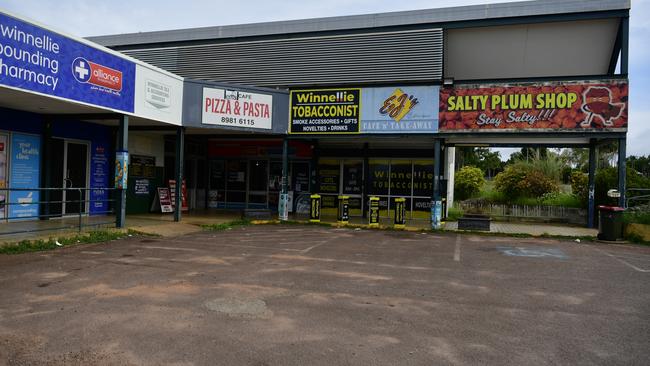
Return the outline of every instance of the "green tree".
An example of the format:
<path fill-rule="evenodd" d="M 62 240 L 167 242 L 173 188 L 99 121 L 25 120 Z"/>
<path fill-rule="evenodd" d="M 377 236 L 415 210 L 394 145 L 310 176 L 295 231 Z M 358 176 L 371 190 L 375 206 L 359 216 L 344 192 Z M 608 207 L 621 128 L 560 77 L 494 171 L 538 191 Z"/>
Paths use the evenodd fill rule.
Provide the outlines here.
<path fill-rule="evenodd" d="M 455 173 L 454 184 L 454 195 L 459 200 L 464 200 L 478 194 L 481 188 L 485 183 L 484 175 L 483 171 L 479 168 L 471 166 L 465 166 Z"/>
<path fill-rule="evenodd" d="M 486 173 L 487 177 L 491 177 L 500 171 L 502 171 L 504 163 L 501 161 L 501 157 L 499 151 L 493 151 L 489 148 L 477 147 L 458 147 L 456 155 L 456 165 L 459 169 L 465 166 L 471 166 L 478 167 Z"/>
<path fill-rule="evenodd" d="M 495 178 L 495 188 L 509 198 L 518 198 L 522 197 L 533 198 L 538 198 L 545 194 L 559 191 L 558 183 L 559 175 L 559 171 L 558 166 L 554 163 L 549 163 L 549 159 L 535 159 L 528 161 L 518 161 L 506 167 L 503 172 L 499 173 Z"/>

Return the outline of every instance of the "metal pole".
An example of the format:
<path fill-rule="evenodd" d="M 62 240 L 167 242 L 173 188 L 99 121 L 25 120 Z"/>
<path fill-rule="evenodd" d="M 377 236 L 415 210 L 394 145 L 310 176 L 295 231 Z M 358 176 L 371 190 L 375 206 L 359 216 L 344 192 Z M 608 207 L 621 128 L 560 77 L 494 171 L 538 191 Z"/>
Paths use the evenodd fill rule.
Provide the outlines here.
<path fill-rule="evenodd" d="M 369 157 L 369 144 L 364 142 L 363 151 L 363 156 L 364 160 L 363 164 L 363 168 L 364 188 L 362 198 L 362 216 L 364 219 L 367 218 L 368 209 L 367 204 L 368 204 L 367 197 L 369 197 L 370 187 L 370 180 Z"/>
<path fill-rule="evenodd" d="M 626 178 L 626 138 L 620 138 L 618 146 L 618 190 L 620 194 L 618 201 L 619 207 L 625 207 L 625 200 Z"/>
<path fill-rule="evenodd" d="M 50 188 L 51 184 L 51 170 L 52 165 L 50 159 L 53 156 L 52 151 L 52 145 L 51 141 L 52 137 L 52 124 L 51 117 L 47 116 L 45 119 L 43 125 L 42 143 L 41 152 L 41 169 L 42 173 L 41 178 L 41 187 Z M 45 203 L 41 204 L 42 220 L 49 220 L 51 210 L 50 205 L 51 195 L 50 190 L 45 190 L 41 195 L 39 192 L 39 199 Z"/>
<path fill-rule="evenodd" d="M 441 222 L 441 208 L 440 179 L 441 149 L 440 139 L 434 139 L 434 168 L 433 187 L 433 191 L 431 207 L 431 225 L 432 229 L 439 229 Z"/>
<path fill-rule="evenodd" d="M 283 139 L 282 162 L 282 171 L 281 188 L 279 204 L 278 211 L 279 219 L 283 221 L 287 221 L 289 208 L 288 207 L 288 148 L 288 140 L 286 137 Z"/>
<path fill-rule="evenodd" d="M 620 72 L 623 76 L 628 74 L 629 46 L 629 17 L 623 17 L 621 20 L 621 28 L 622 32 L 621 43 L 621 55 Z"/>
<path fill-rule="evenodd" d="M 127 187 L 126 186 L 117 190 L 116 215 L 116 228 L 125 228 L 125 216 Z M 128 152 L 128 115 L 122 115 L 119 122 L 117 152 Z M 128 171 L 128 167 L 124 167 L 125 175 Z"/>
<path fill-rule="evenodd" d="M 183 179 L 184 159 L 184 136 L 185 132 L 183 127 L 178 127 L 177 131 L 176 140 L 176 156 L 175 177 L 176 183 L 175 200 L 175 204 L 174 221 L 178 222 L 181 220 L 182 202 L 182 183 Z"/>
<path fill-rule="evenodd" d="M 597 154 L 596 153 L 596 146 L 594 141 L 592 139 L 589 146 L 589 161 L 588 184 L 588 228 L 595 228 L 595 180 Z"/>
<path fill-rule="evenodd" d="M 79 195 L 78 208 L 79 211 L 78 216 L 78 223 L 79 227 L 78 228 L 78 232 L 81 232 L 82 230 L 82 189 L 80 188 L 78 188 Z"/>
<path fill-rule="evenodd" d="M 434 142 L 434 170 L 433 193 L 433 197 L 434 201 L 439 201 L 441 196 L 440 191 L 440 179 L 441 149 L 440 140 L 436 139 Z"/>

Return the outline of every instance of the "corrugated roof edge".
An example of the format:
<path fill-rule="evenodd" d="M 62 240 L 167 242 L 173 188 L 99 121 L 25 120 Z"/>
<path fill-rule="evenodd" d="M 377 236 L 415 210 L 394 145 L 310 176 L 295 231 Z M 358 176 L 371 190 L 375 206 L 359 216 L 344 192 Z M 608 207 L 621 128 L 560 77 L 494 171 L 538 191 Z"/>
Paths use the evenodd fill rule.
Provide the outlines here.
<path fill-rule="evenodd" d="M 90 37 L 86 39 L 108 47 L 171 42 L 198 41 L 202 40 L 298 33 L 319 32 L 410 25 L 432 23 L 439 23 L 504 18 L 549 15 L 571 13 L 581 13 L 601 11 L 628 10 L 631 6 L 631 0 L 537 0 L 516 2 L 429 9 L 370 14 L 269 22 L 160 31 L 144 32 Z"/>

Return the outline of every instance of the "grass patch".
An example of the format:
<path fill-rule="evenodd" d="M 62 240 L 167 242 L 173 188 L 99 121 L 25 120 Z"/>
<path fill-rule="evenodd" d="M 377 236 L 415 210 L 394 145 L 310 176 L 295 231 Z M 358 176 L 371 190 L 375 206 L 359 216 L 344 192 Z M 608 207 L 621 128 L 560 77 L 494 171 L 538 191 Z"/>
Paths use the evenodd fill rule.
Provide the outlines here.
<path fill-rule="evenodd" d="M 540 197 L 522 197 L 514 198 L 506 196 L 505 194 L 496 190 L 492 184 L 486 184 L 480 192 L 478 197 L 488 203 L 531 206 L 558 206 L 574 208 L 580 208 L 584 206 L 582 201 L 576 196 L 571 193 L 565 192 L 560 192 L 548 193 Z"/>
<path fill-rule="evenodd" d="M 630 233 L 626 235 L 625 239 L 635 244 L 650 246 L 650 242 L 649 241 L 645 241 L 641 235 L 634 233 Z"/>
<path fill-rule="evenodd" d="M 459 218 L 463 216 L 464 212 L 461 208 L 454 207 L 450 207 L 448 211 L 447 220 L 448 221 L 457 221 L 458 219 Z"/>
<path fill-rule="evenodd" d="M 92 231 L 88 233 L 58 238 L 52 238 L 45 240 L 41 239 L 31 240 L 25 240 L 0 246 L 0 254 L 15 254 L 51 250 L 66 246 L 104 242 L 120 239 L 130 236 L 143 234 L 133 230 L 123 231 L 115 231 L 103 230 L 101 231 Z"/>
<path fill-rule="evenodd" d="M 243 219 L 241 220 L 236 220 L 228 222 L 217 224 L 205 224 L 200 226 L 205 230 L 212 231 L 219 231 L 230 230 L 234 228 L 239 227 L 246 226 L 251 224 L 250 220 Z"/>

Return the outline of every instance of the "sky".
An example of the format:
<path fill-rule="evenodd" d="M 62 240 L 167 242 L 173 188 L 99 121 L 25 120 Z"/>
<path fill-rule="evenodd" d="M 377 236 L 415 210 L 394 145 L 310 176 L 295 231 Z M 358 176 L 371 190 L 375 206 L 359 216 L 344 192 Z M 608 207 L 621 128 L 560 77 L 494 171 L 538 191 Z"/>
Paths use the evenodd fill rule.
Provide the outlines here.
<path fill-rule="evenodd" d="M 245 1 L 203 0 L 113 0 L 109 1 L 71 0 L 0 0 L 0 8 L 40 22 L 48 26 L 81 37 L 100 35 L 236 24 L 362 14 L 479 4 L 509 2 L 502 0 L 412 0 L 406 1 L 384 0 L 249 0 Z M 627 155 L 650 155 L 650 48 L 648 44 L 650 37 L 650 0 L 632 0 L 630 27 L 630 58 L 629 62 L 630 100 Z M 509 155 L 510 150 L 502 150 L 502 155 Z"/>

